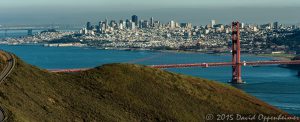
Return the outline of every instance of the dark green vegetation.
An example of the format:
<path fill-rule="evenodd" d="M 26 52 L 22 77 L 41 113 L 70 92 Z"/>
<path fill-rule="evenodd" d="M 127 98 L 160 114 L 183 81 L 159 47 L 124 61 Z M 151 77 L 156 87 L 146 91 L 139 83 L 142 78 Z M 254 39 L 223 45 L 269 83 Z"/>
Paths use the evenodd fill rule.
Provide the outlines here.
<path fill-rule="evenodd" d="M 300 64 L 296 64 L 298 65 L 290 65 L 288 66 L 294 69 L 300 70 Z M 300 60 L 300 56 L 298 55 L 299 56 L 295 56 L 292 60 Z"/>
<path fill-rule="evenodd" d="M 285 45 L 289 47 L 289 50 L 293 50 L 299 52 L 300 52 L 300 47 L 299 49 L 300 41 L 300 30 L 298 30 L 294 32 L 290 35 L 288 35 L 284 37 L 279 38 L 275 38 L 271 39 L 271 42 L 277 45 L 281 45 L 279 46 Z"/>
<path fill-rule="evenodd" d="M 83 72 L 70 74 L 60 73 L 50 73 L 27 64 L 17 58 L 17 64 L 12 73 L 0 87 L 0 105 L 6 109 L 9 116 L 8 121 L 28 121 L 32 122 L 49 121 L 55 121 L 59 122 L 70 121 L 145 121 L 203 121 L 206 114 L 215 113 L 242 113 L 247 114 L 251 113 L 272 114 L 279 114 L 283 112 L 241 91 L 230 86 L 217 83 L 213 81 L 186 76 L 146 67 L 142 66 L 126 64 L 110 64 L 87 71 Z"/>
<path fill-rule="evenodd" d="M 300 64 L 295 64 L 297 65 L 287 65 L 287 67 L 291 69 L 298 70 L 299 72 L 300 68 Z M 298 56 L 300 55 L 296 56 L 293 58 L 291 59 L 294 60 L 300 60 L 300 56 Z"/>

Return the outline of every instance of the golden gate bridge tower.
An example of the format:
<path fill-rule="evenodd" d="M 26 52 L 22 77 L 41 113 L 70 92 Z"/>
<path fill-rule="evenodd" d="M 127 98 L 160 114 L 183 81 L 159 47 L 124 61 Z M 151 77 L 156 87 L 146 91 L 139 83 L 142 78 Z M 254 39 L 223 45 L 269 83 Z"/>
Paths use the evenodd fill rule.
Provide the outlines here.
<path fill-rule="evenodd" d="M 241 53 L 240 42 L 240 28 L 239 30 L 240 25 L 239 22 L 232 22 L 232 78 L 231 83 L 239 84 L 243 83 L 241 76 L 241 68 L 242 66 L 240 56 L 241 58 L 241 54 L 240 51 Z"/>

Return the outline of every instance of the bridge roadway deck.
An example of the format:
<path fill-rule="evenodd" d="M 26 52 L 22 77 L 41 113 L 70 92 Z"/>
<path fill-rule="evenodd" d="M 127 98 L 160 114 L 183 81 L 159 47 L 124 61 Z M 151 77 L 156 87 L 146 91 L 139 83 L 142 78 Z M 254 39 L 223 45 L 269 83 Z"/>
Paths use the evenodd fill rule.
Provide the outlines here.
<path fill-rule="evenodd" d="M 201 63 L 183 64 L 175 64 L 157 65 L 149 65 L 149 67 L 155 68 L 159 68 L 163 69 L 168 68 L 181 68 L 198 67 L 205 67 L 203 68 L 212 67 L 229 66 L 231 66 L 236 65 L 231 62 L 217 62 L 213 63 Z M 294 61 L 261 61 L 245 62 L 245 61 L 240 63 L 240 65 L 245 66 L 250 66 L 267 65 L 271 65 L 288 64 L 300 64 L 300 60 L 296 60 Z M 83 68 L 79 69 L 55 69 L 49 70 L 47 71 L 54 72 L 77 72 L 89 70 L 91 68 Z"/>

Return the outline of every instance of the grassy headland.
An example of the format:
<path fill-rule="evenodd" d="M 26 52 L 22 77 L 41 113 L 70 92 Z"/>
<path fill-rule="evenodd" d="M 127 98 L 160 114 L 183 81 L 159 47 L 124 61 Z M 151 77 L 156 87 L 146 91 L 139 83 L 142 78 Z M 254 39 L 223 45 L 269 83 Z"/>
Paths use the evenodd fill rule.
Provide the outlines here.
<path fill-rule="evenodd" d="M 286 113 L 265 103 L 233 87 L 208 80 L 173 73 L 161 70 L 138 65 L 124 64 L 109 64 L 86 71 L 77 73 L 51 73 L 33 66 L 25 63 L 21 60 L 17 58 L 17 63 L 15 68 L 12 73 L 0 87 L 0 105 L 5 108 L 8 115 L 8 121 L 26 121 L 30 122 L 51 121 L 127 121 L 204 121 L 207 114 L 223 114 L 228 113 L 232 114 L 236 113 L 245 114 L 284 114 Z"/>

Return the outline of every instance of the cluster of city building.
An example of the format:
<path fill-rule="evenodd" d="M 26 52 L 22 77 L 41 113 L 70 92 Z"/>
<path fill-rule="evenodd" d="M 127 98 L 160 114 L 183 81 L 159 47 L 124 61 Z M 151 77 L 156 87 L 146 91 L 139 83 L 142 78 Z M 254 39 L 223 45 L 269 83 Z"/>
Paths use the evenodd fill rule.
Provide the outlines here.
<path fill-rule="evenodd" d="M 119 49 L 122 48 L 157 49 L 168 49 L 185 50 L 208 51 L 226 52 L 230 50 L 231 36 L 231 25 L 218 24 L 216 20 L 212 20 L 208 25 L 202 26 L 195 26 L 190 23 L 179 23 L 173 20 L 165 24 L 162 23 L 156 20 L 152 17 L 148 20 L 139 20 L 137 15 L 133 15 L 130 19 L 117 21 L 113 20 L 109 21 L 106 18 L 104 21 L 100 21 L 97 25 L 93 25 L 89 22 L 87 22 L 86 28 L 81 29 L 79 33 L 82 35 L 74 38 L 80 38 L 80 40 L 84 40 L 90 45 L 98 47 Z M 296 30 L 300 28 L 295 25 L 289 26 L 285 26 L 276 22 L 261 25 L 251 24 L 246 24 L 242 22 L 240 24 L 242 48 L 244 52 L 255 53 L 283 52 L 289 47 L 283 46 L 279 46 L 271 43 L 270 39 L 284 37 L 292 34 Z"/>
<path fill-rule="evenodd" d="M 204 51 L 225 52 L 230 51 L 231 35 L 231 25 L 219 24 L 216 20 L 212 20 L 208 25 L 202 26 L 196 26 L 191 23 L 179 23 L 172 20 L 165 24 L 157 20 L 152 17 L 148 20 L 143 20 L 134 14 L 130 19 L 117 21 L 115 20 L 110 20 L 106 19 L 94 25 L 90 22 L 87 22 L 86 27 L 81 29 L 79 32 L 48 32 L 20 39 L 10 39 L 15 42 L 30 43 L 49 43 L 53 40 L 58 43 L 61 38 L 61 42 L 68 43 L 64 40 L 76 40 L 80 43 L 90 46 L 108 49 L 160 49 L 183 50 Z M 286 52 L 286 50 L 290 47 L 277 45 L 271 42 L 273 38 L 283 38 L 294 33 L 299 27 L 295 25 L 288 26 L 280 24 L 276 22 L 261 25 L 253 24 L 246 24 L 242 22 L 240 23 L 241 39 L 241 43 L 242 51 L 252 53 Z"/>

